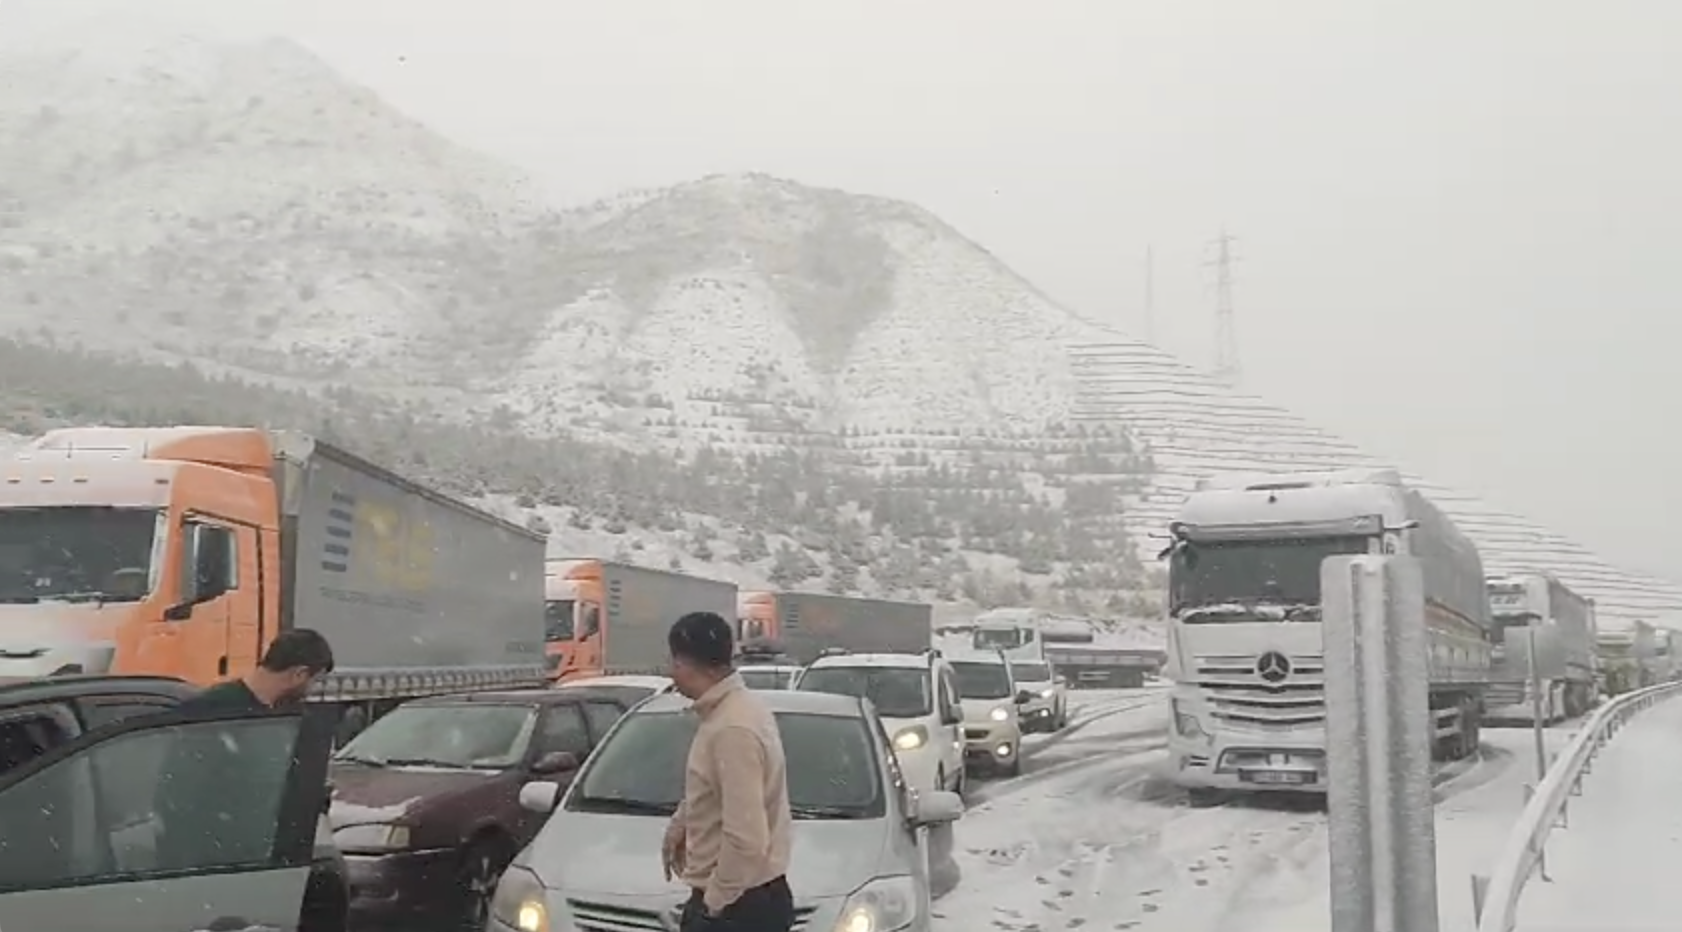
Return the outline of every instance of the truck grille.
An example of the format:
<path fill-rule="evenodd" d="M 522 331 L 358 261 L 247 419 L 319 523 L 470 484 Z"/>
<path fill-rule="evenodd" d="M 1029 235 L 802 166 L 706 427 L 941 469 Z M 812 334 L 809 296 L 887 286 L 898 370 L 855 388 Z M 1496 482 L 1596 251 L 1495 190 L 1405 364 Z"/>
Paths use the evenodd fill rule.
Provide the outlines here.
<path fill-rule="evenodd" d="M 582 932 L 666 932 L 659 912 L 649 909 L 569 899 L 567 904 L 573 915 L 576 928 Z M 814 911 L 813 907 L 797 907 L 791 932 L 803 932 L 809 923 Z"/>
<path fill-rule="evenodd" d="M 1200 655 L 1195 658 L 1198 687 L 1203 690 L 1216 718 L 1233 723 L 1282 730 L 1322 726 L 1325 718 L 1324 675 L 1324 656 L 1316 654 L 1284 654 L 1289 667 L 1282 677 L 1266 678 L 1261 673 L 1262 660 L 1269 652 L 1246 655 Z"/>

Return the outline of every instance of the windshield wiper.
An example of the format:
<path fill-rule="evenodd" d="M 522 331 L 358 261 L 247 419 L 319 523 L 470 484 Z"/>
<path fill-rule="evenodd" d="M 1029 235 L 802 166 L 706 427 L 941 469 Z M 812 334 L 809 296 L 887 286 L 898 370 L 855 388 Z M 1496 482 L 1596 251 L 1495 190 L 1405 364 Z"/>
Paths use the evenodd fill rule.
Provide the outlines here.
<path fill-rule="evenodd" d="M 385 766 L 433 766 L 454 769 L 474 769 L 472 765 L 451 761 L 447 761 L 429 758 L 387 758 L 382 761 Z"/>
<path fill-rule="evenodd" d="M 353 763 L 370 767 L 379 768 L 384 768 L 389 766 L 389 762 L 380 759 L 343 754 L 335 756 L 334 760 Z"/>
<path fill-rule="evenodd" d="M 677 804 L 634 799 L 593 795 L 579 795 L 572 800 L 576 806 L 594 812 L 668 816 L 676 812 Z"/>
<path fill-rule="evenodd" d="M 26 595 L 12 595 L 0 596 L 0 604 L 37 604 L 40 600 L 39 596 L 30 594 Z"/>
<path fill-rule="evenodd" d="M 863 819 L 868 817 L 861 811 L 852 807 L 800 805 L 791 807 L 791 814 L 794 819 L 801 820 L 840 820 Z"/>

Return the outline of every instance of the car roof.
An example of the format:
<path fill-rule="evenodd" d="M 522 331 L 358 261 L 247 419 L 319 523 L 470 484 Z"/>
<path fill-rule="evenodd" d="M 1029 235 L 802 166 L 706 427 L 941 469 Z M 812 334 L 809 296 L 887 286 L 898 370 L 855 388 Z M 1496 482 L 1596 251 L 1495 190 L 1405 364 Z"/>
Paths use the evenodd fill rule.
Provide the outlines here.
<path fill-rule="evenodd" d="M 818 658 L 810 666 L 811 668 L 830 667 L 871 667 L 928 670 L 938 658 L 933 655 L 918 653 L 850 653 L 848 654 L 834 654 Z"/>
<path fill-rule="evenodd" d="M 568 680 L 557 684 L 558 689 L 576 689 L 597 686 L 625 686 L 642 687 L 657 690 L 663 690 L 673 686 L 670 677 L 644 674 L 611 674 L 607 675 Z"/>
<path fill-rule="evenodd" d="M 784 691 L 756 692 L 754 694 L 772 713 L 793 713 L 847 717 L 860 717 L 863 713 L 863 703 L 856 697 L 814 692 Z M 653 696 L 630 714 L 685 711 L 690 708 L 691 701 L 676 693 Z"/>
<path fill-rule="evenodd" d="M 159 697 L 182 700 L 195 694 L 200 690 L 191 684 L 175 678 L 152 676 L 121 676 L 90 674 L 77 674 L 42 678 L 30 678 L 0 681 L 0 707 L 37 702 L 63 701 L 94 695 L 126 694 Z"/>

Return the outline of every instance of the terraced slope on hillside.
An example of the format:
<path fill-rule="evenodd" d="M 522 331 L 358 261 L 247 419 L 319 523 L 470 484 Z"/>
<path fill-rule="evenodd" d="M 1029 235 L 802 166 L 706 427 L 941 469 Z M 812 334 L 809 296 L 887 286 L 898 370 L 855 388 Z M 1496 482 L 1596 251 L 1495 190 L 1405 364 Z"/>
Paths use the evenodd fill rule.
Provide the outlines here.
<path fill-rule="evenodd" d="M 1200 478 L 1223 473 L 1352 468 L 1386 466 L 1349 443 L 1267 402 L 1232 390 L 1203 373 L 1150 346 L 1118 339 L 1114 342 L 1077 344 L 1070 347 L 1079 387 L 1076 409 L 1081 420 L 1123 421 L 1145 444 L 1155 469 L 1146 491 L 1134 499 L 1127 519 L 1135 534 L 1164 531 L 1174 512 Z M 1494 509 L 1477 498 L 1404 473 L 1408 482 L 1442 507 L 1479 546 L 1488 573 L 1543 571 L 1554 573 L 1574 589 L 1596 600 L 1602 625 L 1617 627 L 1638 619 L 1682 628 L 1682 586 L 1612 566 L 1579 544 L 1516 515 Z M 1148 537 L 1139 543 L 1154 550 Z"/>

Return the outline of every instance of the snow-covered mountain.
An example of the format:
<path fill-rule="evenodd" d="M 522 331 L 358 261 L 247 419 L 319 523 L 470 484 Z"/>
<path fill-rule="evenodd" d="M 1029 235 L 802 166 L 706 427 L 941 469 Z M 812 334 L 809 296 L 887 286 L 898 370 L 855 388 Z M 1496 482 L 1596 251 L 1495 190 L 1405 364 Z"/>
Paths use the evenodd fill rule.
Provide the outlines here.
<path fill-rule="evenodd" d="M 1115 440 L 1122 457 L 1148 453 L 1149 470 L 1117 459 L 1108 478 L 1131 485 L 1125 524 L 1141 554 L 1197 477 L 1218 471 L 1368 465 L 1370 456 L 1266 403 L 1234 393 L 1163 353 L 1093 325 L 1057 306 L 979 246 L 916 206 L 757 175 L 718 176 L 563 211 L 541 204 L 522 175 L 441 138 L 289 41 L 226 43 L 125 38 L 74 50 L 45 45 L 0 57 L 0 329 L 146 356 L 196 360 L 215 372 L 294 386 L 349 385 L 460 417 L 485 417 L 540 437 L 559 432 L 630 446 L 676 445 L 775 455 L 793 450 L 875 475 L 936 474 L 937 481 L 896 490 L 930 499 L 929 560 L 960 539 L 1013 539 L 1023 556 L 1053 536 L 1025 524 L 952 530 L 955 510 L 1042 503 L 1044 512 L 1074 522 L 1065 484 L 1105 470 L 1072 465 L 1071 418 L 1102 416 L 1134 436 Z M 1599 600 L 1604 620 L 1682 618 L 1682 589 L 1606 565 L 1579 546 L 1447 489 L 1429 492 L 1482 544 L 1491 570 L 1548 569 Z M 1067 581 L 1074 562 L 1102 563 L 1103 529 L 1092 516 L 1087 558 L 1049 553 L 1033 576 Z M 1017 566 L 989 551 L 973 563 L 1007 575 Z M 1035 462 L 1058 455 L 1055 484 Z"/>

